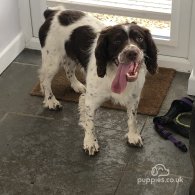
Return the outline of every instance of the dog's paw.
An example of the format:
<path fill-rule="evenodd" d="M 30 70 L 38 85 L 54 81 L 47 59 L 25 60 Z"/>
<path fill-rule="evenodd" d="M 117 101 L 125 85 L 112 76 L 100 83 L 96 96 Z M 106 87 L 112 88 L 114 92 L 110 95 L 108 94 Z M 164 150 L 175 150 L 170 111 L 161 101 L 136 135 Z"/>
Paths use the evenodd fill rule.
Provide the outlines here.
<path fill-rule="evenodd" d="M 88 136 L 86 135 L 84 139 L 83 148 L 86 153 L 88 153 L 89 156 L 93 156 L 94 155 L 98 152 L 99 152 L 99 147 L 98 142 L 96 138 L 93 137 L 95 136 Z"/>
<path fill-rule="evenodd" d="M 55 111 L 63 109 L 62 108 L 62 106 L 59 101 L 54 98 L 46 100 L 44 100 L 43 104 L 45 108 L 47 108 L 52 111 Z"/>
<path fill-rule="evenodd" d="M 127 142 L 130 146 L 141 147 L 143 146 L 143 142 L 141 137 L 140 134 L 134 133 L 127 133 L 125 137 L 127 138 Z"/>
<path fill-rule="evenodd" d="M 80 93 L 85 93 L 86 89 L 86 88 L 82 83 L 79 82 L 71 84 L 71 86 L 74 90 L 75 92 Z"/>

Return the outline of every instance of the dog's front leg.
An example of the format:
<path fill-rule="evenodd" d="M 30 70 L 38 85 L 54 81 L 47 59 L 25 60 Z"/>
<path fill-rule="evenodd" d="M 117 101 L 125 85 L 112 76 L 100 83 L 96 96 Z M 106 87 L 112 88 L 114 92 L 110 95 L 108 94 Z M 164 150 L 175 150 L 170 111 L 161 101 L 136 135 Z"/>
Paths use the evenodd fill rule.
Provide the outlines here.
<path fill-rule="evenodd" d="M 128 123 L 128 130 L 129 130 L 127 134 L 126 135 L 127 140 L 129 145 L 135 146 L 142 147 L 143 145 L 142 139 L 140 135 L 140 132 L 138 131 L 137 124 L 137 114 L 138 100 L 134 105 L 130 106 L 127 107 Z"/>
<path fill-rule="evenodd" d="M 93 155 L 99 151 L 99 147 L 98 142 L 95 131 L 94 120 L 95 113 L 96 109 L 100 106 L 101 102 L 99 98 L 98 97 L 94 97 L 92 94 L 86 93 L 88 94 L 82 94 L 80 97 L 79 101 L 80 117 L 80 122 L 79 124 L 84 128 L 85 134 L 83 145 L 83 149 L 84 149 L 86 153 L 87 151 L 89 155 Z"/>

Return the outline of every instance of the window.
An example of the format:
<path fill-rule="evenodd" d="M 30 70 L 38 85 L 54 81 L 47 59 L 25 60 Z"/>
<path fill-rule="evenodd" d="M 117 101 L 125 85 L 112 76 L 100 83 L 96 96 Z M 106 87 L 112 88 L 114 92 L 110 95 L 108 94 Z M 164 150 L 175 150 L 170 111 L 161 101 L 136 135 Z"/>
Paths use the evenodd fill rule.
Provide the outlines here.
<path fill-rule="evenodd" d="M 170 40 L 171 22 L 172 0 L 127 0 L 69 0 L 47 0 L 48 5 L 52 6 L 58 3 L 64 4 L 66 8 L 73 9 L 79 9 L 85 11 L 91 12 L 95 12 L 95 16 L 104 20 L 113 20 L 114 22 L 118 22 L 126 20 L 127 21 L 137 21 L 138 24 L 144 25 L 150 29 L 152 33 L 156 38 L 161 39 Z M 102 17 L 101 14 L 105 14 Z"/>
<path fill-rule="evenodd" d="M 33 45 L 33 48 L 40 48 L 39 43 L 36 37 L 38 37 L 38 31 L 40 26 L 44 20 L 43 16 L 43 12 L 47 6 L 51 6 L 64 5 L 68 9 L 75 9 L 84 11 L 89 12 L 94 14 L 98 17 L 102 17 L 109 18 L 108 16 L 112 16 L 112 21 L 123 20 L 136 20 L 138 24 L 142 24 L 150 29 L 157 44 L 159 52 L 159 63 L 161 66 L 170 67 L 174 68 L 180 71 L 189 71 L 191 68 L 188 58 L 190 27 L 192 7 L 192 0 L 185 1 L 181 0 L 111 0 L 35 0 L 29 0 L 30 4 L 31 12 L 32 30 L 34 38 L 33 39 L 33 43 L 28 45 Z M 115 16 L 119 16 L 118 18 Z M 19 0 L 24 1 L 26 0 Z"/>

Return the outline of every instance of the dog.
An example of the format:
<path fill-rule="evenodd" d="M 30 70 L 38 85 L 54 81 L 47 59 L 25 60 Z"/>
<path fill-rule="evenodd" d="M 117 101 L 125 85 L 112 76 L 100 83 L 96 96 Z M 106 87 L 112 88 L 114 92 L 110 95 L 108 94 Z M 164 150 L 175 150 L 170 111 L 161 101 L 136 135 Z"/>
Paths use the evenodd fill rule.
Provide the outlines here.
<path fill-rule="evenodd" d="M 39 31 L 39 38 L 41 46 L 42 58 L 42 65 L 39 71 L 40 84 L 44 97 L 43 106 L 55 111 L 63 108 L 52 92 L 51 83 L 53 78 L 58 71 L 60 67 L 64 67 L 68 79 L 75 92 L 81 93 L 79 100 L 80 121 L 79 122 L 83 129 L 85 134 L 83 144 L 83 149 L 90 155 L 96 154 L 99 150 L 99 145 L 95 131 L 94 120 L 95 111 L 99 108 L 102 103 L 107 100 L 112 100 L 112 102 L 126 107 L 128 118 L 128 133 L 126 134 L 127 142 L 131 145 L 139 147 L 143 147 L 143 142 L 137 127 L 137 109 L 141 93 L 145 80 L 145 75 L 147 71 L 151 74 L 155 74 L 158 68 L 157 61 L 157 48 L 149 30 L 136 24 L 135 22 L 122 24 L 118 24 L 113 26 L 105 26 L 101 21 L 86 13 L 74 10 L 68 10 L 62 7 L 48 9 L 44 12 L 45 20 Z M 86 86 L 76 79 L 75 72 L 76 67 L 80 67 L 85 74 L 86 82 Z"/>

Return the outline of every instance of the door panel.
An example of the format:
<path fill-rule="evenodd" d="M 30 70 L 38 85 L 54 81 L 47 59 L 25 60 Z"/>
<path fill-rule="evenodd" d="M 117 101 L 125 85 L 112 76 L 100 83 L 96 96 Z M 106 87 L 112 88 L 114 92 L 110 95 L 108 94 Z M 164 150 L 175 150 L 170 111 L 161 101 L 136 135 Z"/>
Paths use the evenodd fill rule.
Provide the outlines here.
<path fill-rule="evenodd" d="M 30 7 L 31 13 L 32 27 L 33 35 L 34 37 L 38 37 L 38 35 L 39 29 L 41 25 L 44 21 L 43 13 L 44 11 L 47 7 L 46 0 L 30 0 Z"/>

